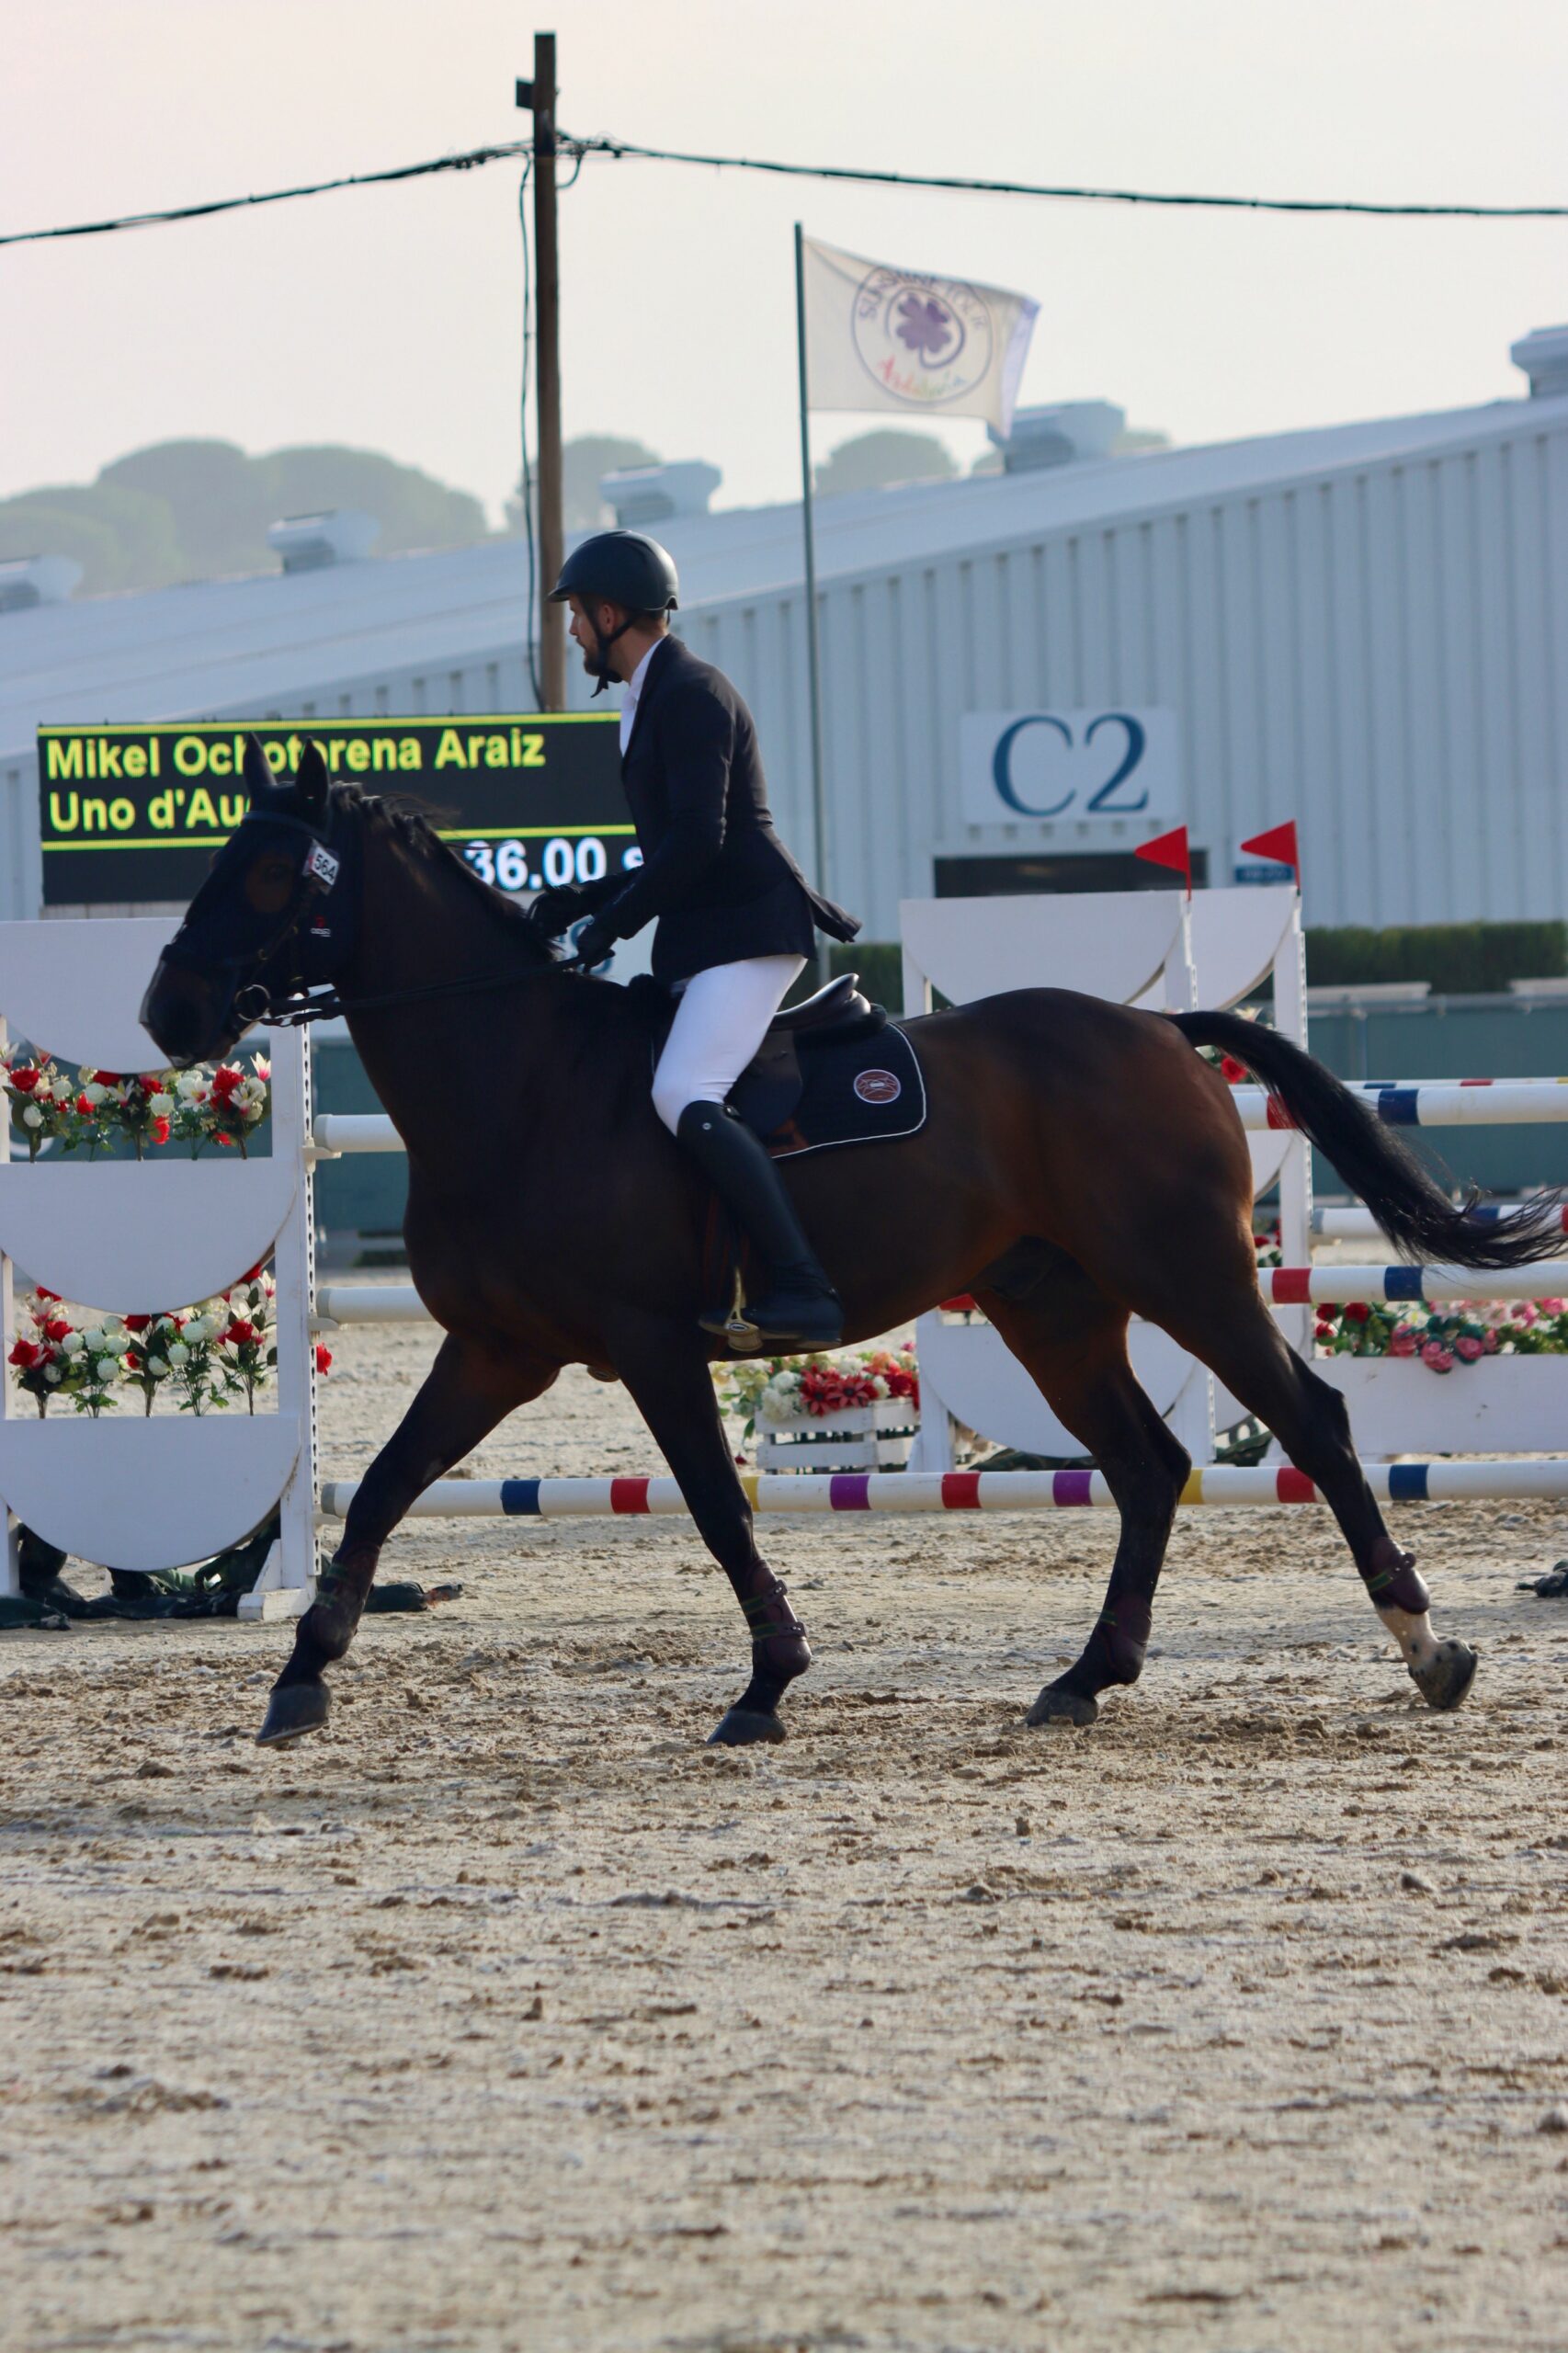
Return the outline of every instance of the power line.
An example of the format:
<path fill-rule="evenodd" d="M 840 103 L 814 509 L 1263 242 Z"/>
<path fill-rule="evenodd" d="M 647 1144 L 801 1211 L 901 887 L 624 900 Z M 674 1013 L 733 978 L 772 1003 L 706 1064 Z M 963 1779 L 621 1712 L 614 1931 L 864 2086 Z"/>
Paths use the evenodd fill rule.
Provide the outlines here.
<path fill-rule="evenodd" d="M 1290 199 L 1161 192 L 1030 183 L 795 163 L 656 149 L 608 138 L 569 142 L 563 137 L 560 142 L 593 153 L 842 182 L 1029 197 L 1041 199 L 1122 205 L 1403 218 L 1568 219 L 1568 205 L 1511 206 L 1376 202 L 1347 199 Z"/>
<path fill-rule="evenodd" d="M 1424 203 L 1183 193 L 1039 183 L 797 163 L 771 159 L 665 150 L 612 138 L 575 138 L 557 131 L 557 148 L 582 160 L 589 156 L 658 162 L 833 182 L 1031 198 L 1040 200 L 1174 209 L 1233 210 L 1285 214 L 1403 219 L 1552 220 L 1568 218 L 1568 204 L 1504 205 Z M 375 172 L 344 176 L 296 187 L 87 222 L 0 234 L 0 246 L 106 234 L 131 229 L 163 225 L 307 198 L 347 188 L 389 184 L 476 168 L 532 154 L 532 142 L 513 141 Z"/>
<path fill-rule="evenodd" d="M 252 195 L 211 200 L 197 204 L 29 232 L 0 233 L 0 245 L 100 235 L 131 229 L 166 224 L 288 201 L 347 188 L 410 180 L 425 176 L 475 168 L 495 162 L 532 154 L 532 141 L 483 147 L 427 161 Z"/>

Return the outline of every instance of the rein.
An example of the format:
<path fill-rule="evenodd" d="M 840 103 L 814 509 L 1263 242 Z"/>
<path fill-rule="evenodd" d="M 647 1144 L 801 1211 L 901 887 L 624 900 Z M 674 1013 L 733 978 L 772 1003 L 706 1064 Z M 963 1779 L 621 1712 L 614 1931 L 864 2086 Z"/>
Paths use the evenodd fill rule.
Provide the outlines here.
<path fill-rule="evenodd" d="M 455 995 L 507 988 L 539 978 L 540 971 L 565 969 L 564 961 L 551 966 L 508 974 L 428 984 L 373 995 L 345 998 L 330 984 L 318 993 L 290 995 L 274 1007 L 269 998 L 267 1010 L 248 1017 L 259 1027 L 298 1028 L 322 1018 L 335 1018 L 347 1014 Z M 243 996 L 250 994 L 248 988 L 235 1003 L 239 1010 Z"/>

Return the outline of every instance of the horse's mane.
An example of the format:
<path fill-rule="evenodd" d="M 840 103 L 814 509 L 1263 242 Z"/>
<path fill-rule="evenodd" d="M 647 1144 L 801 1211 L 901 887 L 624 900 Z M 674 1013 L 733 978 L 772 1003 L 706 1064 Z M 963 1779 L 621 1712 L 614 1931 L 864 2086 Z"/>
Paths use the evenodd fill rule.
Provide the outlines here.
<path fill-rule="evenodd" d="M 487 919 L 501 928 L 500 936 L 520 961 L 544 970 L 561 961 L 554 946 L 528 919 L 526 909 L 485 880 L 437 831 L 438 821 L 450 813 L 407 793 L 369 794 L 351 781 L 334 781 L 334 795 L 370 824 L 390 833 L 415 857 L 438 865 L 445 875 L 457 877 L 481 905 Z"/>
<path fill-rule="evenodd" d="M 456 876 L 494 930 L 495 938 L 523 967 L 542 972 L 559 968 L 565 955 L 529 921 L 526 910 L 513 898 L 483 881 L 477 871 L 437 831 L 438 821 L 451 813 L 409 793 L 370 794 L 350 781 L 337 781 L 333 790 L 370 825 L 391 834 L 413 857 L 435 864 L 444 877 Z M 595 1007 L 597 1017 L 626 1023 L 638 1031 L 654 1031 L 668 1017 L 668 998 L 661 985 L 641 975 L 623 986 L 587 975 L 573 981 L 574 997 Z"/>

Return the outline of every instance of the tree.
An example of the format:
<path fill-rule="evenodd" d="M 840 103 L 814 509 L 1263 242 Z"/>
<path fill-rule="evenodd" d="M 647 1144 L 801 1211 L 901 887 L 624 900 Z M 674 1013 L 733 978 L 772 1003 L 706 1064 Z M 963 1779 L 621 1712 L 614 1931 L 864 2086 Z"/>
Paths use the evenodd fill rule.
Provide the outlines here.
<path fill-rule="evenodd" d="M 95 483 L 46 489 L 0 502 L 0 555 L 69 554 L 83 563 L 85 593 L 157 587 L 178 580 L 270 572 L 277 563 L 265 540 L 268 525 L 288 515 L 342 506 L 357 506 L 373 515 L 381 526 L 378 554 L 471 545 L 489 536 L 479 500 L 375 452 L 332 445 L 288 449 L 255 459 L 225 440 L 192 438 L 153 445 L 105 466 Z"/>
<path fill-rule="evenodd" d="M 937 436 L 892 428 L 869 431 L 842 441 L 812 472 L 816 495 L 829 497 L 912 482 L 953 479 L 960 470 L 947 444 Z"/>

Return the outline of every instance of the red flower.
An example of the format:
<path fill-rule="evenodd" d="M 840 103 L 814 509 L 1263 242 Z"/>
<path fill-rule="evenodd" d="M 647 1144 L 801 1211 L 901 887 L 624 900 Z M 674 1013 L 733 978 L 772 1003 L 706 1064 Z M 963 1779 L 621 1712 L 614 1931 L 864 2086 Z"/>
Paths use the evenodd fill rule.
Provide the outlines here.
<path fill-rule="evenodd" d="M 82 1117 L 93 1117 L 95 1108 L 85 1093 L 77 1097 L 74 1108 Z"/>
<path fill-rule="evenodd" d="M 324 1375 L 329 1372 L 333 1362 L 332 1352 L 324 1345 L 318 1344 L 314 1350 L 315 1370 L 320 1374 Z"/>
<path fill-rule="evenodd" d="M 1344 1307 L 1343 1313 L 1346 1321 L 1359 1324 L 1365 1324 L 1369 1320 L 1370 1309 L 1365 1302 L 1351 1302 Z"/>
<path fill-rule="evenodd" d="M 133 1370 L 142 1370 L 145 1359 L 134 1350 L 127 1351 L 126 1362 Z"/>
<path fill-rule="evenodd" d="M 139 1332 L 145 1330 L 153 1321 L 152 1314 L 126 1314 L 121 1320 L 129 1331 Z"/>
<path fill-rule="evenodd" d="M 233 1148 L 234 1139 L 222 1131 L 216 1131 L 215 1140 L 221 1147 Z"/>
<path fill-rule="evenodd" d="M 265 1262 L 259 1262 L 256 1266 L 253 1267 L 248 1272 L 242 1276 L 236 1288 L 252 1282 L 257 1279 L 262 1273 Z"/>
<path fill-rule="evenodd" d="M 221 1101 L 226 1103 L 243 1082 L 244 1073 L 236 1065 L 222 1065 L 216 1070 L 212 1083 L 212 1091 Z"/>
<path fill-rule="evenodd" d="M 16 1091 L 29 1094 L 37 1087 L 41 1073 L 36 1066 L 25 1065 L 12 1070 L 9 1075 L 9 1084 Z"/>
<path fill-rule="evenodd" d="M 143 1074 L 137 1076 L 135 1083 L 144 1094 L 150 1095 L 162 1091 L 162 1081 L 157 1074 Z"/>
<path fill-rule="evenodd" d="M 44 1353 L 40 1347 L 19 1337 L 15 1343 L 7 1361 L 25 1370 L 31 1369 L 39 1363 Z"/>
<path fill-rule="evenodd" d="M 108 1086 L 122 1083 L 123 1074 L 105 1070 L 100 1070 L 96 1073 L 96 1079 Z"/>
<path fill-rule="evenodd" d="M 1245 1065 L 1229 1054 L 1223 1054 L 1221 1061 L 1221 1073 L 1229 1084 L 1236 1085 L 1248 1078 L 1250 1074 Z"/>
<path fill-rule="evenodd" d="M 255 1326 L 246 1319 L 235 1319 L 227 1329 L 220 1336 L 222 1342 L 236 1345 L 244 1345 L 255 1340 L 257 1336 Z"/>
<path fill-rule="evenodd" d="M 46 1323 L 42 1327 L 48 1338 L 57 1343 L 66 1337 L 73 1328 L 67 1320 L 58 1318 Z"/>
<path fill-rule="evenodd" d="M 62 1296 L 41 1286 L 36 1286 L 36 1296 L 40 1300 L 58 1302 Z"/>
<path fill-rule="evenodd" d="M 153 1142 L 161 1145 L 168 1142 L 171 1131 L 169 1118 L 161 1116 L 153 1120 L 151 1131 Z"/>

